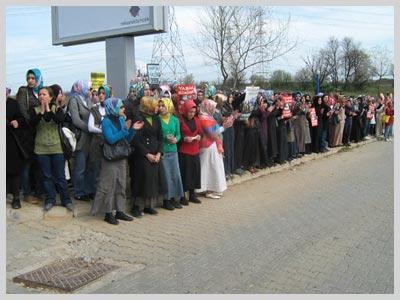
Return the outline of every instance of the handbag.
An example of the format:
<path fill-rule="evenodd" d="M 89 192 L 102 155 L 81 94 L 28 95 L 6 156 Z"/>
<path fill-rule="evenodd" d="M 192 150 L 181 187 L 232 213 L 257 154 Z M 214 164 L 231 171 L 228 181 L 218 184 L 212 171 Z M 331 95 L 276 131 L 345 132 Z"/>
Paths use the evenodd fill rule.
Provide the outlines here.
<path fill-rule="evenodd" d="M 58 129 L 62 148 L 64 156 L 65 156 L 66 160 L 71 159 L 75 150 L 77 141 L 76 140 L 75 135 L 68 127 L 64 127 L 60 125 L 59 125 Z"/>
<path fill-rule="evenodd" d="M 383 121 L 384 123 L 388 123 L 390 119 L 390 115 L 383 115 Z"/>
<path fill-rule="evenodd" d="M 106 140 L 104 140 L 103 145 L 103 156 L 105 160 L 110 161 L 116 161 L 124 159 L 128 157 L 131 153 L 131 148 L 129 142 L 124 138 L 113 144 L 109 144 Z"/>

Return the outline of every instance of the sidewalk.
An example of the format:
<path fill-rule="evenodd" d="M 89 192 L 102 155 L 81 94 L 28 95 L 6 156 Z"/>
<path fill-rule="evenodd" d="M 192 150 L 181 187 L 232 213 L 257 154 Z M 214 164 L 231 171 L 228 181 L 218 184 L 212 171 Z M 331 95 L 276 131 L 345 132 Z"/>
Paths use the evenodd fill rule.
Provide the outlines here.
<path fill-rule="evenodd" d="M 254 175 L 246 174 L 229 182 L 230 187 L 220 200 L 202 198 L 202 204 L 192 204 L 172 212 L 160 208 L 157 216 L 145 216 L 132 222 L 122 222 L 116 227 L 103 222 L 103 216 L 90 216 L 89 211 L 90 203 L 77 201 L 77 217 L 73 218 L 63 207 L 54 207 L 52 214 L 44 216 L 40 206 L 26 204 L 19 210 L 8 209 L 6 267 L 7 293 L 59 293 L 60 291 L 44 288 L 31 288 L 12 281 L 14 277 L 51 264 L 61 259 L 81 258 L 112 265 L 119 268 L 72 292 L 74 293 L 157 293 L 252 292 L 273 292 L 275 287 L 280 291 L 298 292 L 299 278 L 303 278 L 302 289 L 309 292 L 314 285 L 322 292 L 329 292 L 330 288 L 320 281 L 326 280 L 344 291 L 365 291 L 369 285 L 372 291 L 385 291 L 390 269 L 390 236 L 393 196 L 390 187 L 383 192 L 377 187 L 387 180 L 384 175 L 378 183 L 371 179 L 385 171 L 375 172 L 376 165 L 393 166 L 392 160 L 385 160 L 377 154 L 381 148 L 390 156 L 393 152 L 393 143 L 375 143 L 371 140 L 349 148 L 336 148 L 327 153 L 306 156 L 291 163 L 260 171 Z M 313 175 L 319 176 L 323 182 L 333 181 L 351 195 L 344 197 L 342 193 L 334 193 L 331 185 L 327 185 L 316 193 L 303 187 L 310 184 Z M 257 286 L 252 290 L 245 286 L 261 276 L 267 276 L 268 288 Z M 367 261 L 372 253 L 375 258 L 370 260 L 371 267 L 366 267 L 361 271 L 357 271 L 358 263 Z M 385 276 L 378 283 L 383 286 L 375 288 L 366 280 L 375 280 L 377 276 Z M 309 277 L 291 273 L 294 262 L 300 271 Z M 379 193 L 380 200 L 385 199 L 386 206 L 380 204 L 378 212 L 375 203 Z M 364 163 L 360 167 L 358 160 L 363 162 L 380 157 L 372 166 Z M 346 271 L 346 263 L 352 263 L 352 269 Z M 353 282 L 351 278 L 355 274 L 361 278 Z M 344 284 L 349 282 L 353 284 L 349 290 Z M 356 285 L 362 283 L 367 285 L 362 289 Z M 315 275 L 325 271 L 325 277 Z M 357 252 L 344 255 L 352 249 Z M 341 278 L 343 283 L 334 283 Z M 365 148 L 357 146 L 371 144 Z M 330 156 L 330 159 L 317 159 Z"/>
<path fill-rule="evenodd" d="M 368 140 L 364 141 L 357 144 L 353 144 L 349 147 L 340 147 L 330 148 L 330 151 L 323 153 L 313 153 L 283 164 L 274 166 L 274 167 L 264 169 L 260 169 L 257 173 L 253 174 L 247 171 L 240 175 L 234 175 L 232 179 L 227 180 L 228 187 L 270 174 L 280 172 L 284 170 L 291 169 L 297 166 L 308 162 L 309 161 L 328 157 L 342 151 L 349 151 L 354 148 L 378 141 L 375 137 Z M 7 198 L 7 220 L 12 220 L 18 222 L 24 222 L 28 220 L 42 219 L 45 220 L 53 220 L 70 219 L 74 217 L 73 214 L 63 207 L 58 205 L 53 207 L 51 211 L 47 213 L 44 212 L 42 208 L 42 202 L 37 205 L 33 205 L 21 200 L 23 208 L 22 209 L 16 210 L 12 209 L 10 204 L 11 200 Z M 76 218 L 84 216 L 90 216 L 90 202 L 78 201 L 74 200 L 75 210 L 74 214 Z M 130 199 L 128 196 L 126 203 L 126 211 L 129 212 L 130 208 Z M 56 202 L 59 203 L 59 198 Z"/>

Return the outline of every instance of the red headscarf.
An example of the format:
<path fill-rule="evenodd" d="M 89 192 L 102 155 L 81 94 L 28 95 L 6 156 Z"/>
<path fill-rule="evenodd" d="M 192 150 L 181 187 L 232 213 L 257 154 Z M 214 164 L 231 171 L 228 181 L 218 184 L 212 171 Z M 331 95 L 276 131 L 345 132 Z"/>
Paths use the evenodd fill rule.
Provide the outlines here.
<path fill-rule="evenodd" d="M 187 117 L 188 111 L 193 108 L 197 108 L 197 106 L 194 101 L 190 99 L 191 100 L 186 100 L 182 106 L 182 115 L 186 117 Z"/>

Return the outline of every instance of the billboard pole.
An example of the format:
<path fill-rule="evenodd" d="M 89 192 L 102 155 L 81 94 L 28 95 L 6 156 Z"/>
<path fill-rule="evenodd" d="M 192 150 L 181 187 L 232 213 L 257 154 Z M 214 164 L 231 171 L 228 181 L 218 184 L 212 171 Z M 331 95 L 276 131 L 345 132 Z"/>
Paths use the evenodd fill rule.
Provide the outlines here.
<path fill-rule="evenodd" d="M 122 36 L 124 37 L 106 38 L 106 61 L 107 79 L 107 83 L 112 84 L 114 93 L 116 97 L 123 99 L 128 95 L 130 80 L 135 73 L 135 61 L 134 40 L 134 36 Z"/>

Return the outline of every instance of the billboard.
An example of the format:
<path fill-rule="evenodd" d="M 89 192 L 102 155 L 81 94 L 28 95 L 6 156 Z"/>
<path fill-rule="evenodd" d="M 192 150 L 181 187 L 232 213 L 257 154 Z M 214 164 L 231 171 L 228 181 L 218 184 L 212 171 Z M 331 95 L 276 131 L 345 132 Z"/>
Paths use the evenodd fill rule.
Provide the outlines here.
<path fill-rule="evenodd" d="M 135 36 L 165 32 L 168 26 L 168 7 L 164 6 L 52 6 L 52 41 L 53 45 L 73 45 L 99 41 L 103 41 L 107 38 L 122 36 Z"/>

